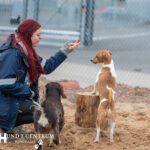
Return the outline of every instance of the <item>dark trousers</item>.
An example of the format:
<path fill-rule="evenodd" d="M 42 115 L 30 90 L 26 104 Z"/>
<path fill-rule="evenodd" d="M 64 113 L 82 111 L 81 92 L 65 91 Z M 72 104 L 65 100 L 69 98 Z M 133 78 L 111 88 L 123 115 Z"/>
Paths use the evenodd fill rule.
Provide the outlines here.
<path fill-rule="evenodd" d="M 33 102 L 30 100 L 20 100 L 19 102 L 20 106 L 19 111 L 16 122 L 16 125 L 15 126 L 23 125 L 24 124 L 33 123 L 33 115 L 34 109 Z"/>

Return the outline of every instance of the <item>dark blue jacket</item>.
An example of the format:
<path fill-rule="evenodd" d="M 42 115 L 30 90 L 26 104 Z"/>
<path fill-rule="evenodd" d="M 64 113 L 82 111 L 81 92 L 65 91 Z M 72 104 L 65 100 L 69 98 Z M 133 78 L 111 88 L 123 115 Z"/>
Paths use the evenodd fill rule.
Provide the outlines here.
<path fill-rule="evenodd" d="M 25 80 L 27 73 L 28 65 L 26 57 L 21 51 L 17 49 L 10 46 L 10 42 L 7 42 L 0 46 L 0 128 L 2 128 L 6 130 L 11 130 L 15 125 L 19 107 L 19 105 L 18 101 L 21 100 L 29 99 L 32 93 L 31 92 L 31 88 L 27 84 Z M 43 67 L 45 70 L 46 74 L 48 74 L 55 70 L 66 58 L 68 56 L 61 51 L 60 51 L 55 54 L 55 56 L 51 57 L 45 61 L 40 56 L 40 60 L 43 65 Z"/>

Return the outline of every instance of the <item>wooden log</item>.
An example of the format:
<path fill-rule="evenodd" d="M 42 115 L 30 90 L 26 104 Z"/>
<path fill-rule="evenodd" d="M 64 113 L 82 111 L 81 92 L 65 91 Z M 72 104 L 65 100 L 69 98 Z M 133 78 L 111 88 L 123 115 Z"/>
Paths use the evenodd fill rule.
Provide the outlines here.
<path fill-rule="evenodd" d="M 75 122 L 78 126 L 85 127 L 85 128 L 96 127 L 96 123 L 97 111 L 99 105 L 100 99 L 98 95 L 92 95 L 91 92 L 81 92 L 83 93 L 79 92 L 81 93 L 77 93 L 76 105 Z"/>

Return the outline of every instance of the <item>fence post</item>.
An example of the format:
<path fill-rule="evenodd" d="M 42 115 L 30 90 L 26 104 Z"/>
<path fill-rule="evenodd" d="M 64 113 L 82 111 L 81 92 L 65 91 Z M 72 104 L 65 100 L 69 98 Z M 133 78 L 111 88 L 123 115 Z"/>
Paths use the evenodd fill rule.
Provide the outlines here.
<path fill-rule="evenodd" d="M 38 20 L 39 16 L 39 1 L 41 0 L 35 0 L 34 13 L 34 19 L 37 20 Z"/>
<path fill-rule="evenodd" d="M 80 29 L 80 37 L 81 45 L 87 46 L 92 45 L 93 41 L 93 33 L 94 17 L 95 1 L 96 0 L 81 0 L 81 14 Z"/>
<path fill-rule="evenodd" d="M 28 0 L 23 0 L 23 14 L 21 20 L 25 20 L 23 19 L 27 18 L 28 6 Z"/>
<path fill-rule="evenodd" d="M 28 0 L 28 15 L 27 13 L 28 18 L 32 18 L 33 19 L 38 20 L 39 12 L 39 0 Z"/>

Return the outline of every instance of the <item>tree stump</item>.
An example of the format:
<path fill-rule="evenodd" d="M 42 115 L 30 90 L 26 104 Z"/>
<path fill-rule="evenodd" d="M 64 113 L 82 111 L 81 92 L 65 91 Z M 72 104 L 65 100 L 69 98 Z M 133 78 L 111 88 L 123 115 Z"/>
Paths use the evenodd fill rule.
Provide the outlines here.
<path fill-rule="evenodd" d="M 99 105 L 100 99 L 98 95 L 92 95 L 91 92 L 84 92 L 82 93 L 77 93 L 76 106 L 75 121 L 78 126 L 85 127 L 85 128 L 96 127 L 96 123 L 97 111 Z"/>

